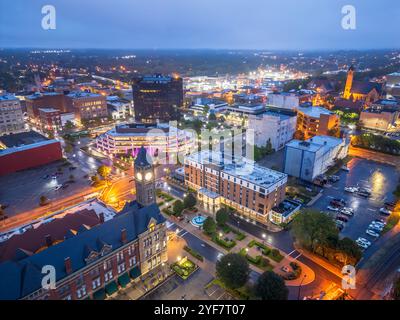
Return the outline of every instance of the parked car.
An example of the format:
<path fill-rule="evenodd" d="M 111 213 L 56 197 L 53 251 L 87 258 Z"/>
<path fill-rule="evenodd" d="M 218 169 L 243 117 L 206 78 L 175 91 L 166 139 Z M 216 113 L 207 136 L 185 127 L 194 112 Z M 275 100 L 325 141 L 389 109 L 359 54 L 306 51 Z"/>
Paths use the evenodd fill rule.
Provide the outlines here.
<path fill-rule="evenodd" d="M 360 247 L 364 249 L 368 249 L 369 246 L 365 243 L 358 240 L 356 240 L 356 244 Z"/>
<path fill-rule="evenodd" d="M 327 209 L 334 212 L 338 212 L 339 210 L 339 208 L 332 206 L 328 206 Z"/>
<path fill-rule="evenodd" d="M 336 220 L 341 221 L 345 223 L 347 223 L 349 221 L 346 217 L 342 216 L 338 216 L 337 215 Z"/>
<path fill-rule="evenodd" d="M 340 168 L 343 170 L 347 172 L 351 171 L 350 170 L 347 166 L 344 165 Z"/>
<path fill-rule="evenodd" d="M 378 225 L 370 224 L 368 228 L 373 230 L 377 232 L 381 232 L 383 231 L 383 227 L 382 227 Z"/>
<path fill-rule="evenodd" d="M 380 208 L 379 212 L 382 214 L 387 215 L 391 215 L 392 211 L 389 210 L 383 207 L 381 208 Z"/>
<path fill-rule="evenodd" d="M 366 235 L 367 234 L 373 237 L 378 238 L 380 236 L 379 233 L 378 233 L 371 229 L 367 229 L 366 231 Z"/>
<path fill-rule="evenodd" d="M 395 207 L 396 203 L 394 202 L 385 202 L 384 205 L 389 208 L 393 208 L 392 209 Z"/>
<path fill-rule="evenodd" d="M 381 219 L 376 219 L 372 222 L 377 222 L 382 224 L 385 225 L 386 225 L 386 224 L 385 220 Z"/>
<path fill-rule="evenodd" d="M 368 245 L 369 247 L 372 243 L 371 242 L 364 238 L 360 237 L 356 240 L 358 240 Z"/>
<path fill-rule="evenodd" d="M 350 193 L 354 193 L 358 191 L 358 188 L 354 187 L 345 187 L 344 189 L 345 191 Z"/>

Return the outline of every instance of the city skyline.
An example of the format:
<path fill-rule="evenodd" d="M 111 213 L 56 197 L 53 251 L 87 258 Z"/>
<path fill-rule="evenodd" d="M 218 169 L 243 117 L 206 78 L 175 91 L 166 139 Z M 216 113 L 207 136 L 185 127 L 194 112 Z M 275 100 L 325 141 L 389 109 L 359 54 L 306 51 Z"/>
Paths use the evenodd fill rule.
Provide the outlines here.
<path fill-rule="evenodd" d="M 192 1 L 188 3 L 179 0 L 165 1 L 155 0 L 151 6 L 135 1 L 131 3 L 121 0 L 114 2 L 112 8 L 106 7 L 104 1 L 79 3 L 75 0 L 65 3 L 61 1 L 26 3 L 18 1 L 3 1 L 0 5 L 0 46 L 5 48 L 16 47 L 52 48 L 155 49 L 218 49 L 289 50 L 353 50 L 384 49 L 400 47 L 393 40 L 396 36 L 396 18 L 400 12 L 400 6 L 396 1 L 386 0 L 377 7 L 374 2 L 357 0 L 349 1 L 336 0 L 322 3 L 309 0 L 303 0 L 301 6 L 294 0 L 274 1 L 250 0 L 244 6 L 242 2 L 222 0 L 217 3 L 206 1 Z M 42 7 L 49 4 L 56 8 L 56 30 L 44 30 L 40 24 L 45 14 L 41 13 Z M 342 8 L 347 5 L 353 5 L 356 11 L 356 30 L 345 30 L 342 26 Z"/>

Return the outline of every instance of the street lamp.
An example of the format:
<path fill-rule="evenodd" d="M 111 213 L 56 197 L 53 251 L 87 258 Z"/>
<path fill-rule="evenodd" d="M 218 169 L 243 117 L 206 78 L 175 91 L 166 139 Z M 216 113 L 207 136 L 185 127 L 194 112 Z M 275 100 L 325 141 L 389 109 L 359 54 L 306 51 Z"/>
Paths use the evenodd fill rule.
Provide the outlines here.
<path fill-rule="evenodd" d="M 264 232 L 262 235 L 263 240 L 263 244 L 265 244 L 266 235 Z"/>
<path fill-rule="evenodd" d="M 299 286 L 298 295 L 298 300 L 300 300 L 301 287 L 303 283 L 303 282 L 307 276 L 306 273 L 303 277 L 303 278 Z"/>
<path fill-rule="evenodd" d="M 220 232 L 219 235 L 220 239 L 223 235 L 222 232 Z"/>

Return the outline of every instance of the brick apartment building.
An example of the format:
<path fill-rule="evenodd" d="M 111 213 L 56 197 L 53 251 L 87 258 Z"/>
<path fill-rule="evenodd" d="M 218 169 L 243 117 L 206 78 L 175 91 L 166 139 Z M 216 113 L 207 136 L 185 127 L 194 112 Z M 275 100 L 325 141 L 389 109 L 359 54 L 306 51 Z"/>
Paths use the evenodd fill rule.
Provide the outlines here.
<path fill-rule="evenodd" d="M 39 111 L 40 108 L 51 108 L 59 110 L 60 113 L 68 112 L 66 99 L 64 93 L 52 92 L 46 92 L 44 93 L 36 93 L 26 97 L 25 102 L 28 116 L 31 122 L 36 123 L 38 120 L 40 112 Z"/>
<path fill-rule="evenodd" d="M 71 112 L 74 112 L 76 120 L 81 122 L 87 120 L 102 119 L 106 119 L 108 116 L 106 97 L 99 94 L 92 93 L 88 92 L 77 92 L 66 95 L 66 97 L 68 108 Z"/>
<path fill-rule="evenodd" d="M 221 153 L 206 150 L 190 155 L 185 158 L 185 181 L 186 185 L 198 191 L 198 197 L 200 202 L 207 211 L 216 212 L 222 204 L 229 206 L 237 210 L 238 213 L 251 221 L 256 221 L 263 224 L 267 223 L 269 215 L 274 207 L 278 206 L 285 199 L 285 190 L 287 182 L 287 175 L 264 167 L 259 166 L 253 162 L 243 158 L 239 159 L 229 159 Z"/>
<path fill-rule="evenodd" d="M 40 108 L 39 111 L 39 124 L 40 128 L 44 131 L 57 131 L 61 130 L 62 125 L 61 124 L 61 118 L 60 111 L 56 109 L 52 108 Z"/>

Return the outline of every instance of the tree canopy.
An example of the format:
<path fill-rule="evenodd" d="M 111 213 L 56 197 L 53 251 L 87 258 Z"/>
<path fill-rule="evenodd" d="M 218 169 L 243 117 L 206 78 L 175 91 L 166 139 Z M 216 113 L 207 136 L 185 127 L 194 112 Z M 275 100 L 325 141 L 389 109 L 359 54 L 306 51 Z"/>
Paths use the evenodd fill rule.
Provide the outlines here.
<path fill-rule="evenodd" d="M 183 203 L 185 208 L 191 208 L 195 206 L 197 202 L 196 197 L 191 193 L 189 193 L 184 199 Z"/>
<path fill-rule="evenodd" d="M 181 215 L 183 210 L 184 210 L 184 205 L 182 201 L 180 200 L 176 200 L 173 205 L 173 211 L 176 216 L 180 216 Z"/>
<path fill-rule="evenodd" d="M 220 208 L 216 213 L 216 222 L 221 226 L 225 225 L 228 221 L 229 219 L 229 215 L 226 209 L 224 208 Z"/>
<path fill-rule="evenodd" d="M 223 281 L 225 285 L 233 289 L 239 288 L 245 285 L 248 279 L 250 270 L 249 268 L 249 264 L 246 258 L 239 254 L 230 253 L 224 256 L 217 262 L 216 267 L 217 276 Z"/>
<path fill-rule="evenodd" d="M 287 300 L 289 291 L 285 284 L 283 278 L 271 271 L 265 271 L 259 278 L 256 284 L 255 289 L 256 295 L 263 300 Z"/>
<path fill-rule="evenodd" d="M 209 217 L 208 216 L 204 222 L 203 227 L 203 228 L 206 233 L 210 235 L 215 233 L 216 231 L 216 224 L 213 218 Z"/>

